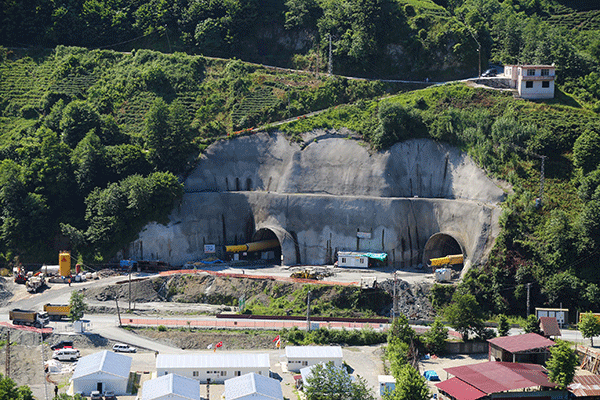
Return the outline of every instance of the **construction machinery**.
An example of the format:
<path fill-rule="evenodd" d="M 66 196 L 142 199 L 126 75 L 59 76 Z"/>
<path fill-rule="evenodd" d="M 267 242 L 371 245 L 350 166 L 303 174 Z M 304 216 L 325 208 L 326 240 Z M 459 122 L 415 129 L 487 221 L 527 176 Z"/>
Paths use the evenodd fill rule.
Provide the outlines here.
<path fill-rule="evenodd" d="M 21 325 L 34 326 L 40 328 L 44 327 L 49 322 L 49 318 L 47 312 L 39 312 L 28 310 L 13 309 L 9 311 L 9 318 L 14 325 Z"/>
<path fill-rule="evenodd" d="M 430 265 L 434 270 L 440 267 L 446 266 L 459 265 L 464 263 L 464 257 L 462 253 L 457 255 L 448 255 L 444 257 L 430 259 Z"/>
<path fill-rule="evenodd" d="M 320 280 L 324 278 L 332 275 L 332 272 L 326 269 L 320 268 L 306 268 L 299 271 L 292 272 L 290 277 L 295 278 L 305 279 Z"/>
<path fill-rule="evenodd" d="M 22 267 L 14 267 L 13 269 L 14 281 L 15 283 L 20 284 L 25 284 L 27 280 L 27 277 L 25 272 Z"/>
<path fill-rule="evenodd" d="M 28 292 L 32 293 L 36 293 L 40 290 L 39 289 L 46 285 L 46 282 L 45 277 L 43 273 L 38 273 L 36 274 L 31 276 L 27 278 L 26 284 L 26 288 Z"/>
<path fill-rule="evenodd" d="M 48 315 L 50 320 L 59 320 L 64 318 L 68 318 L 71 309 L 70 305 L 51 304 L 49 303 L 44 305 L 44 310 Z"/>

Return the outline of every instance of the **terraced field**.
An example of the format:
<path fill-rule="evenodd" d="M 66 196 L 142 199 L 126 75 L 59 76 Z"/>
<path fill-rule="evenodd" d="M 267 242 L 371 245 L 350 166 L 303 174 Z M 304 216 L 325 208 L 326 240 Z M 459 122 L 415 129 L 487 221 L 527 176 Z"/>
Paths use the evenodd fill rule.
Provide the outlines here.
<path fill-rule="evenodd" d="M 569 29 L 586 30 L 600 30 L 600 10 L 592 10 L 588 11 L 574 12 L 562 14 L 554 15 L 548 18 L 547 20 L 550 24 L 555 25 L 562 26 Z"/>

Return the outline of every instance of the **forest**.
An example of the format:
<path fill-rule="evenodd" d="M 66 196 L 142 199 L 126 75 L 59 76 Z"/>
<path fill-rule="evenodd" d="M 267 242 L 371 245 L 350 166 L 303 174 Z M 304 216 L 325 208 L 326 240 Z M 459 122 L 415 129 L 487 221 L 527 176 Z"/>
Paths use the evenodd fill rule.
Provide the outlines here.
<path fill-rule="evenodd" d="M 247 1 L 178 0 L 126 1 L 6 0 L 0 6 L 0 264 L 54 262 L 58 250 L 70 249 L 78 261 L 90 264 L 110 262 L 149 221 L 164 221 L 183 194 L 183 180 L 209 143 L 263 130 L 281 129 L 292 141 L 311 129 L 346 127 L 360 134 L 375 152 L 409 138 L 422 137 L 451 143 L 466 151 L 492 176 L 510 183 L 513 189 L 503 206 L 502 231 L 486 264 L 472 270 L 458 288 L 470 291 L 489 314 L 524 313 L 527 284 L 536 303 L 588 311 L 600 307 L 600 280 L 595 267 L 600 246 L 600 8 L 585 1 L 525 0 L 329 0 Z M 477 74 L 480 54 L 483 67 L 513 63 L 556 64 L 557 84 L 556 97 L 548 101 L 523 101 L 503 92 L 472 88 L 460 82 L 434 86 L 424 81 L 450 81 Z M 441 307 L 453 294 L 442 288 L 434 288 L 434 303 Z M 545 161 L 544 193 L 539 203 L 541 158 Z M 311 118 L 295 118 L 315 110 L 327 110 Z M 333 75 L 327 74 L 330 39 Z M 391 82 L 378 78 L 412 79 L 413 83 Z M 275 128 L 272 123 L 291 118 L 295 119 Z M 371 79 L 347 79 L 344 75 L 363 76 Z M 297 69 L 283 70 L 256 63 Z"/>

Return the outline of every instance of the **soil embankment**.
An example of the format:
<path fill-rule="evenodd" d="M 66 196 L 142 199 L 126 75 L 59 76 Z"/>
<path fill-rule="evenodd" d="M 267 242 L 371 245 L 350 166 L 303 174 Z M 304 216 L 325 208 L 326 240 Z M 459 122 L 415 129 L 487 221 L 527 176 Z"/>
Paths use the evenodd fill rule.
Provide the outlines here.
<path fill-rule="evenodd" d="M 154 278 L 131 283 L 131 300 L 137 313 L 162 313 L 166 315 L 179 314 L 212 314 L 237 309 L 241 295 L 245 296 L 246 310 L 254 314 L 281 315 L 306 315 L 306 300 L 308 289 L 312 292 L 311 314 L 315 316 L 358 317 L 389 316 L 392 307 L 393 281 L 389 280 L 380 283 L 377 289 L 365 290 L 352 286 L 341 286 L 282 282 L 277 280 L 222 277 L 199 273 L 200 274 L 185 274 Z M 410 284 L 399 279 L 397 285 L 398 309 L 411 319 L 430 319 L 435 315 L 428 298 L 430 285 L 426 283 Z M 90 303 L 92 312 L 113 312 L 116 307 L 115 296 L 122 302 L 129 302 L 129 284 L 86 289 L 85 295 Z"/>

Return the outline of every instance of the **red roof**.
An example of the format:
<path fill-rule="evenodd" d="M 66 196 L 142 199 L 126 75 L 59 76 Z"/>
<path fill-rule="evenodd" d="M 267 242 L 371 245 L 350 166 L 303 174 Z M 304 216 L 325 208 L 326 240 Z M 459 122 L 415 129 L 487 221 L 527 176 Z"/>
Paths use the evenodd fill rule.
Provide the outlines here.
<path fill-rule="evenodd" d="M 438 388 L 458 400 L 476 400 L 487 395 L 486 393 L 481 391 L 465 382 L 457 378 L 451 378 L 435 385 Z"/>
<path fill-rule="evenodd" d="M 445 371 L 463 381 L 488 394 L 532 387 L 555 387 L 556 385 L 548 380 L 546 369 L 542 365 L 521 363 L 495 362 L 482 363 L 444 369 Z"/>
<path fill-rule="evenodd" d="M 527 333 L 527 334 L 499 337 L 493 339 L 489 339 L 488 342 L 500 348 L 512 353 L 525 352 L 525 351 L 554 346 L 555 342 L 535 333 Z"/>
<path fill-rule="evenodd" d="M 576 375 L 572 383 L 568 386 L 568 390 L 573 393 L 577 397 L 595 397 L 600 396 L 600 375 Z"/>
<path fill-rule="evenodd" d="M 561 336 L 561 332 L 556 317 L 539 317 L 540 328 L 545 336 Z"/>

